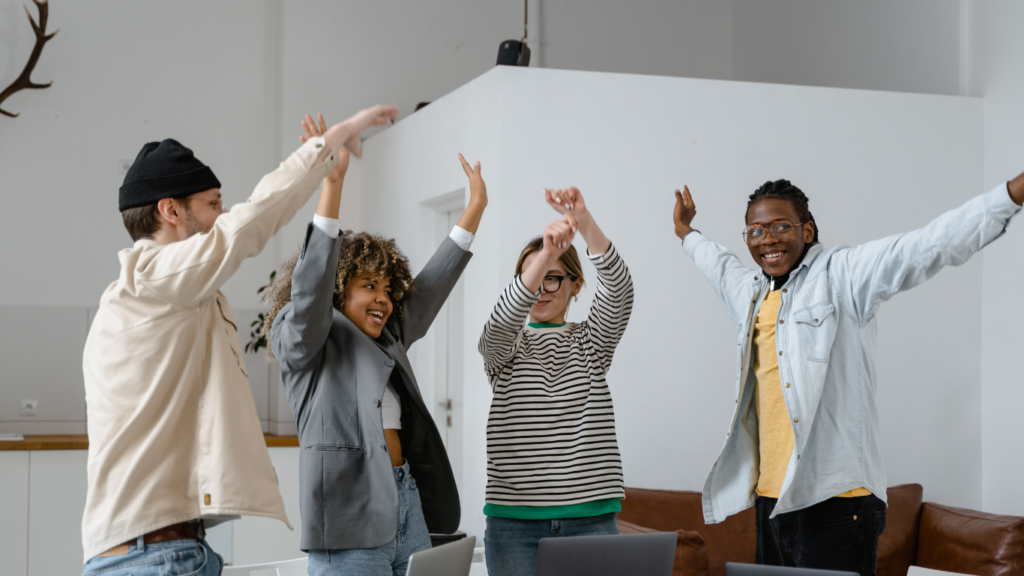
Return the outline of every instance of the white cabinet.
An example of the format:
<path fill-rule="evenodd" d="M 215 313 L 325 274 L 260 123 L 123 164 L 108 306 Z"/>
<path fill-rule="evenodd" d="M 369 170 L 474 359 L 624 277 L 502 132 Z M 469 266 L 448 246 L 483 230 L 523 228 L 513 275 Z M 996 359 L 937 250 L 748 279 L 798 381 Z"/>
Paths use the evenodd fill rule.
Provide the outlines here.
<path fill-rule="evenodd" d="M 0 556 L 4 572 L 16 576 L 27 576 L 28 554 L 28 536 L 27 529 L 29 518 L 29 451 L 0 451 L 0 521 Z"/>
<path fill-rule="evenodd" d="M 81 524 L 87 489 L 87 450 L 38 450 L 34 451 L 0 451 L 0 560 L 3 576 L 44 576 L 80 574 L 83 567 Z M 299 499 L 299 447 L 276 447 L 268 450 L 278 478 L 288 517 L 295 529 L 290 531 L 283 522 L 266 518 L 248 517 L 213 528 L 207 536 L 211 546 L 233 565 L 253 564 L 296 558 L 305 555 L 299 548 L 300 534 Z"/>
<path fill-rule="evenodd" d="M 299 448 L 295 447 L 268 448 L 272 463 L 275 469 L 288 518 L 295 530 L 291 530 L 283 523 L 274 519 L 258 517 L 245 517 L 232 523 L 232 565 L 245 565 L 277 561 L 299 557 L 306 555 L 300 549 L 299 468 Z"/>
<path fill-rule="evenodd" d="M 28 511 L 28 576 L 48 576 L 81 574 L 83 566 L 83 554 L 81 528 L 87 489 L 87 450 L 40 450 L 27 452 L 30 456 Z"/>

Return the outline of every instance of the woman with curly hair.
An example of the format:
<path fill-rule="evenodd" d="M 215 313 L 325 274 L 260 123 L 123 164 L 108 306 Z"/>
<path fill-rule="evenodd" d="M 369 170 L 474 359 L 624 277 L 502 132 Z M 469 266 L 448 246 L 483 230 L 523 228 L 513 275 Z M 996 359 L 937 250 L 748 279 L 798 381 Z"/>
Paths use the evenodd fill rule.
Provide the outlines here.
<path fill-rule="evenodd" d="M 460 504 L 454 477 L 439 433 L 421 395 L 406 352 L 412 343 L 424 336 L 469 261 L 469 248 L 488 200 L 479 162 L 472 169 L 460 153 L 463 168 L 470 181 L 470 201 L 458 223 L 414 280 L 407 260 L 392 240 L 366 233 L 339 232 L 338 219 L 342 185 L 349 160 L 343 149 L 337 165 L 324 180 L 318 208 L 300 253 L 285 264 L 266 296 L 271 305 L 264 328 L 272 356 L 278 361 L 300 438 L 300 503 L 302 526 L 301 549 L 308 552 L 310 576 L 345 575 L 404 576 L 411 554 L 430 548 L 429 532 L 453 533 L 460 523 Z M 321 115 L 317 126 L 309 116 L 303 124 L 307 138 L 317 136 L 326 128 Z"/>
<path fill-rule="evenodd" d="M 612 398 L 606 378 L 616 348 L 627 327 L 633 303 L 633 286 L 627 266 L 599 227 L 576 188 L 544 191 L 547 202 L 563 215 L 523 249 L 517 263 L 513 280 L 501 295 L 478 343 L 493 393 L 487 426 L 488 477 L 484 513 L 486 517 L 485 550 L 488 573 L 493 576 L 526 576 L 535 574 L 539 542 L 542 538 L 618 534 L 616 515 L 624 495 L 622 465 L 617 444 Z M 597 271 L 598 286 L 586 322 L 566 323 L 569 306 L 583 286 L 583 271 L 572 240 L 577 229 L 588 245 L 587 255 Z"/>

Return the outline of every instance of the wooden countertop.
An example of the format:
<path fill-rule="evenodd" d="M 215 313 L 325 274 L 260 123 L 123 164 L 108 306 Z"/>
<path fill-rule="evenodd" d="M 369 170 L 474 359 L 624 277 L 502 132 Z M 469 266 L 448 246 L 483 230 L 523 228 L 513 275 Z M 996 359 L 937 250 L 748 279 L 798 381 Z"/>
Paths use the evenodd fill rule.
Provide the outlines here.
<path fill-rule="evenodd" d="M 81 434 L 79 435 L 25 435 L 23 441 L 0 441 L 0 451 L 9 450 L 88 450 L 88 435 Z M 268 434 L 264 434 L 267 447 L 299 447 L 297 436 L 280 436 Z"/>

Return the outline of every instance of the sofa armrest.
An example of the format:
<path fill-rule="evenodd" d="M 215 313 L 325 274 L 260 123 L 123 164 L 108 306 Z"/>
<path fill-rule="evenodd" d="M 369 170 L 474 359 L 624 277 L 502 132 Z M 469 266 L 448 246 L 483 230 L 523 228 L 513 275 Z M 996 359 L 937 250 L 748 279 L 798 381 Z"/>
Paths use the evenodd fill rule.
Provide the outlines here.
<path fill-rule="evenodd" d="M 886 526 L 878 541 L 876 576 L 907 576 L 908 569 L 916 562 L 923 494 L 923 487 L 919 484 L 905 484 L 887 488 L 888 506 L 886 513 Z"/>
<path fill-rule="evenodd" d="M 998 515 L 924 502 L 921 518 L 917 560 L 916 565 L 937 570 L 982 576 L 1021 576 L 1024 572 L 1024 517 Z"/>
<path fill-rule="evenodd" d="M 708 560 L 703 538 L 696 532 L 681 530 L 675 530 L 677 538 L 675 559 L 673 565 L 673 576 L 708 576 Z M 619 534 L 631 534 L 654 533 L 662 531 L 637 525 L 623 520 L 618 520 Z"/>

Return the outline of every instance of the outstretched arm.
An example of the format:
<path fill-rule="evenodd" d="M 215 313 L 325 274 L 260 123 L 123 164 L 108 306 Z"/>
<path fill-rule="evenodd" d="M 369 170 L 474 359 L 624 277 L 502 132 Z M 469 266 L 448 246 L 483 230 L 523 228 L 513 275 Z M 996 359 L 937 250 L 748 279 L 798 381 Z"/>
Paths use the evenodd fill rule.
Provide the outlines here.
<path fill-rule="evenodd" d="M 842 282 L 840 293 L 844 299 L 844 309 L 858 321 L 865 322 L 874 316 L 880 304 L 898 293 L 915 287 L 934 276 L 945 266 L 958 266 L 964 263 L 973 255 L 1003 234 L 1011 218 L 1018 213 L 1024 200 L 1024 174 L 966 202 L 961 207 L 948 211 L 920 229 L 877 240 L 835 254 L 830 261 L 830 268 Z"/>
<path fill-rule="evenodd" d="M 408 293 L 403 300 L 403 317 L 399 323 L 399 336 L 406 347 L 422 337 L 427 331 L 463 272 L 471 256 L 469 250 L 487 204 L 487 191 L 482 175 L 480 162 L 476 162 L 472 169 L 463 156 L 458 154 L 464 172 L 469 179 L 470 191 L 469 203 L 448 238 L 444 239 L 432 258 L 414 280 L 415 290 Z"/>
<path fill-rule="evenodd" d="M 746 321 L 750 303 L 749 290 L 742 289 L 750 284 L 751 271 L 742 264 L 738 256 L 726 248 L 710 240 L 690 226 L 697 212 L 695 205 L 688 189 L 685 185 L 683 191 L 675 190 L 676 203 L 673 214 L 675 233 L 683 242 L 683 249 L 690 256 L 714 289 L 729 316 L 740 329 Z"/>
<path fill-rule="evenodd" d="M 363 130 L 372 126 L 385 124 L 396 119 L 398 115 L 398 108 L 394 106 L 378 105 L 357 112 L 351 117 L 327 129 L 323 122 L 322 115 L 317 114 L 321 124 L 321 129 L 317 135 L 323 135 L 326 144 L 325 148 L 317 159 L 317 163 L 321 162 L 329 153 L 344 147 L 358 158 L 362 153 L 360 142 L 360 135 Z M 299 138 L 304 144 L 310 136 L 310 128 L 316 126 L 308 115 L 302 123 L 306 136 Z"/>

